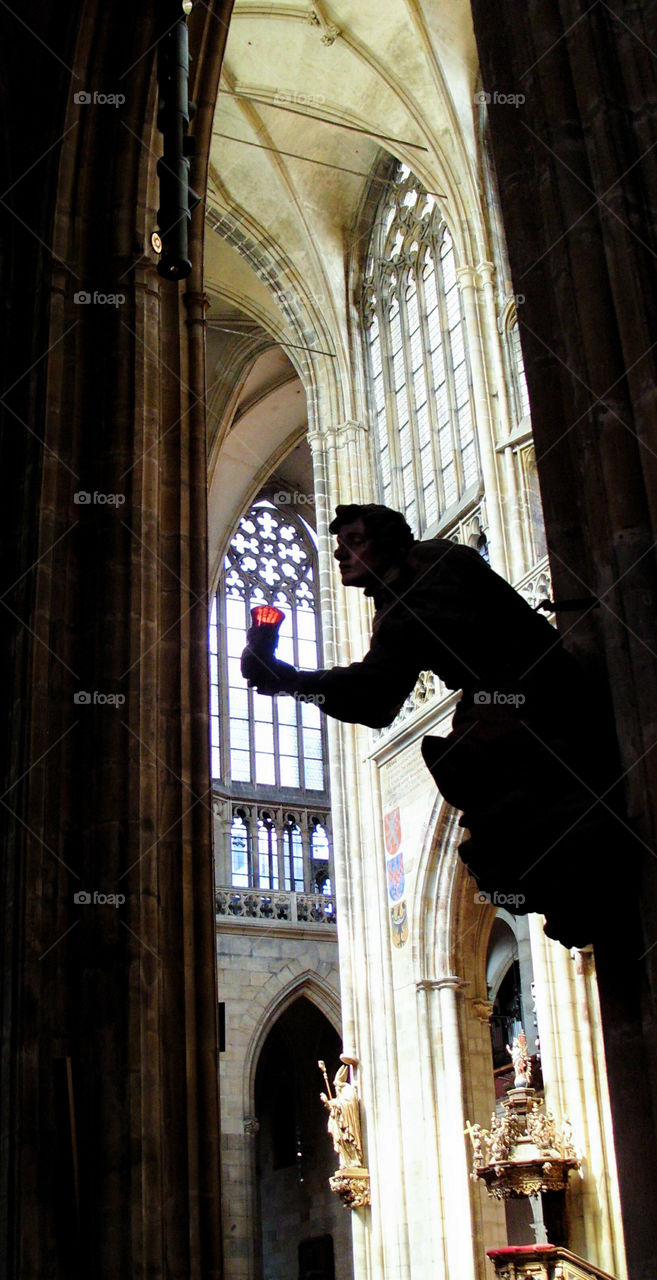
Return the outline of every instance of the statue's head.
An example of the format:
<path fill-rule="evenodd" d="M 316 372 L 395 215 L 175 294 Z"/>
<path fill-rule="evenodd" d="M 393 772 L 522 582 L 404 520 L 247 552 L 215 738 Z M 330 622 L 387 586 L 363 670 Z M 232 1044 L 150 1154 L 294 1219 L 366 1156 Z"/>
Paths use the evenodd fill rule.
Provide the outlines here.
<path fill-rule="evenodd" d="M 402 514 L 384 506 L 375 504 L 351 504 L 336 506 L 336 516 L 328 529 L 337 536 L 338 544 L 334 554 L 340 568 L 343 584 L 363 587 L 370 591 L 374 590 L 391 568 L 402 563 L 414 540 L 412 532 Z"/>
<path fill-rule="evenodd" d="M 349 1071 L 348 1066 L 344 1065 L 339 1068 L 334 1080 L 334 1087 L 337 1093 L 343 1089 L 349 1081 Z"/>

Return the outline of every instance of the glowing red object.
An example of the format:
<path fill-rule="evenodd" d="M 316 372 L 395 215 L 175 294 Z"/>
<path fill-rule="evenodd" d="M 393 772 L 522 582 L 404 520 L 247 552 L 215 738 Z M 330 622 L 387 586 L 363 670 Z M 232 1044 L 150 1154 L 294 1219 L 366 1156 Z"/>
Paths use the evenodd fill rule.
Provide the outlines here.
<path fill-rule="evenodd" d="M 273 625 L 277 627 L 281 624 L 285 616 L 284 612 L 274 606 L 268 605 L 261 605 L 251 609 L 252 626 L 256 627 L 269 626 Z"/>

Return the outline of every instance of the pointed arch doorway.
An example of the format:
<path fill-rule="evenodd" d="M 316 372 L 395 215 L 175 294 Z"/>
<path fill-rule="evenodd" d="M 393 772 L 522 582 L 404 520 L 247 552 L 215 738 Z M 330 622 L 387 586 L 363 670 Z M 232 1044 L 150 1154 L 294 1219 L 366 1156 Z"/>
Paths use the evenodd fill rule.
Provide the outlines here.
<path fill-rule="evenodd" d="M 259 1122 L 255 1165 L 257 1214 L 254 1224 L 257 1280 L 352 1280 L 351 1222 L 339 1199 L 330 1191 L 328 1180 L 338 1163 L 327 1132 L 325 1112 L 319 1096 L 324 1087 L 317 1063 L 324 1060 L 331 1080 L 338 1069 L 341 1044 L 338 1035 L 322 1012 L 303 995 L 286 1007 L 272 1027 L 262 1047 L 255 1074 L 255 1114 Z"/>

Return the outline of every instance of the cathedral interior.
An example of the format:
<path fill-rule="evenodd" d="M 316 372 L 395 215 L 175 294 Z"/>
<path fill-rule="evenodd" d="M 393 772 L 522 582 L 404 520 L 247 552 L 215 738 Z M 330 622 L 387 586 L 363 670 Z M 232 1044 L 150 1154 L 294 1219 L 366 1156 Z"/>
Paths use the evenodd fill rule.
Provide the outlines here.
<path fill-rule="evenodd" d="M 657 536 L 657 9 L 613 0 L 440 0 L 113 0 L 25 0 L 0 6 L 2 119 L 0 487 L 6 529 L 2 600 L 7 636 L 3 768 L 0 1258 L 10 1280 L 657 1280 L 657 625 L 655 567 Z M 283 610 L 278 657 L 306 670 L 358 662 L 369 646 L 372 603 L 340 583 L 329 526 L 337 504 L 380 503 L 403 513 L 417 539 L 444 538 L 471 548 L 553 624 L 581 669 L 614 745 L 599 804 L 621 815 L 584 866 L 597 929 L 591 943 L 571 947 L 549 936 L 521 893 L 481 892 L 459 856 L 459 813 L 441 797 L 421 757 L 422 738 L 448 729 L 458 694 L 426 670 L 390 725 L 375 729 L 330 718 L 312 698 L 271 698 L 246 686 L 239 660 L 255 605 Z M 583 912 L 566 863 L 551 890 Z M 550 783 L 536 791 L 536 831 L 551 818 Z"/>

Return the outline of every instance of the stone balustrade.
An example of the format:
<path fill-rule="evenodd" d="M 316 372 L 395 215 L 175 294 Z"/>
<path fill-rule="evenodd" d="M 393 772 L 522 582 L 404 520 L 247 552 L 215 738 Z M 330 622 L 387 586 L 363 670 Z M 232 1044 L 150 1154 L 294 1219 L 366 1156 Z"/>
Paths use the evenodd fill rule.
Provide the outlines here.
<path fill-rule="evenodd" d="M 329 895 L 249 888 L 221 887 L 216 890 L 216 913 L 218 918 L 248 920 L 281 924 L 332 926 L 336 924 L 336 898 Z"/>

